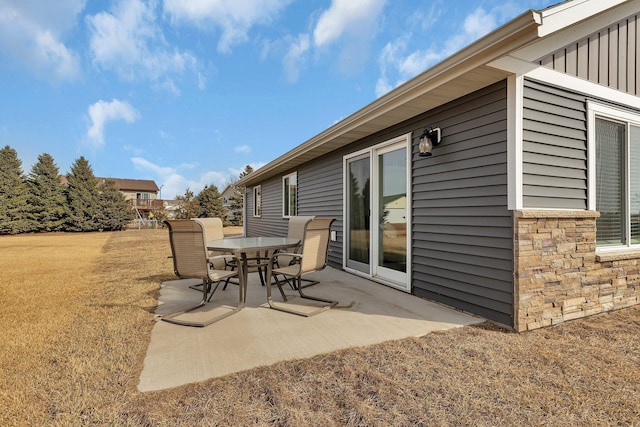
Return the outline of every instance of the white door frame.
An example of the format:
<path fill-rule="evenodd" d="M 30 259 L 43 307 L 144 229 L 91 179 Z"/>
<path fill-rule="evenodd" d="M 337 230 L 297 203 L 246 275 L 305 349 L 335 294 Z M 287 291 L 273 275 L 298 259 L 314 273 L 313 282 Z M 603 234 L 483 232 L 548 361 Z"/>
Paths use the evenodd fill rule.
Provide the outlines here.
<path fill-rule="evenodd" d="M 343 215 L 345 226 L 345 237 L 343 241 L 343 268 L 347 271 L 390 286 L 406 292 L 411 292 L 411 177 L 411 132 L 384 142 L 350 154 L 343 157 Z M 378 199 L 379 189 L 379 183 L 377 178 L 379 173 L 378 162 L 378 156 L 401 148 L 405 148 L 406 152 L 406 181 L 407 185 L 406 192 L 407 201 L 406 212 L 406 272 L 401 272 L 387 268 L 378 265 L 379 248 L 379 236 L 381 232 L 378 222 L 380 216 Z M 349 255 L 347 246 L 349 229 L 348 195 L 349 189 L 348 162 L 353 159 L 368 154 L 369 159 L 371 179 L 370 184 L 370 200 L 371 206 L 369 272 L 364 272 L 347 267 L 347 260 Z"/>

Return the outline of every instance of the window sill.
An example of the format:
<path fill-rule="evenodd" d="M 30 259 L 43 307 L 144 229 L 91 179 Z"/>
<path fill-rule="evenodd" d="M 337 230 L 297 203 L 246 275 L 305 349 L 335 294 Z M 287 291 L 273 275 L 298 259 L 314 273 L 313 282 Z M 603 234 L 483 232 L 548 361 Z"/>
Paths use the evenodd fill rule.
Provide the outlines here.
<path fill-rule="evenodd" d="M 601 262 L 620 261 L 634 259 L 640 259 L 640 249 L 624 249 L 613 251 L 596 253 L 596 261 Z"/>

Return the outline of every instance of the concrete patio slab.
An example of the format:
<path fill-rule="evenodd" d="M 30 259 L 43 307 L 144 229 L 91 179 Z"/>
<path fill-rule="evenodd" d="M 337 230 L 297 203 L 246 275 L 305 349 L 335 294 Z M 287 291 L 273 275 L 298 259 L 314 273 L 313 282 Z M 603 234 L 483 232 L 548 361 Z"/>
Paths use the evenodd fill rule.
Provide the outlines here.
<path fill-rule="evenodd" d="M 285 360 L 305 358 L 346 348 L 367 345 L 414 336 L 421 336 L 436 330 L 443 330 L 483 322 L 484 320 L 402 292 L 333 268 L 326 269 L 308 276 L 322 282 L 305 290 L 311 295 L 340 300 L 338 307 L 308 318 L 269 309 L 266 303 L 266 289 L 260 285 L 257 275 L 250 275 L 246 307 L 238 313 L 204 328 L 185 327 L 160 321 L 154 326 L 138 388 L 142 392 L 164 389 L 201 381 Z M 201 293 L 189 288 L 190 280 L 175 280 L 162 284 L 157 315 L 171 313 L 196 304 L 201 298 Z M 214 296 L 215 303 L 210 303 L 192 313 L 185 314 L 180 318 L 207 319 L 235 306 L 238 298 L 238 287 L 230 284 L 226 290 L 218 289 Z M 309 305 L 306 300 L 301 300 L 293 290 L 287 290 L 289 303 Z M 274 287 L 274 301 L 282 301 L 278 291 Z"/>

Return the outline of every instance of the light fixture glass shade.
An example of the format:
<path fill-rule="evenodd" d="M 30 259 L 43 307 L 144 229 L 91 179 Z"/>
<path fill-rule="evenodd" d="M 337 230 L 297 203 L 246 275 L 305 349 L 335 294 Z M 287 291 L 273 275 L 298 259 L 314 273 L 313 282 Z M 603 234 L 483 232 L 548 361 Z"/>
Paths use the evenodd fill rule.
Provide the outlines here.
<path fill-rule="evenodd" d="M 419 156 L 427 157 L 432 155 L 432 150 L 433 146 L 431 141 L 425 132 L 420 138 L 419 141 Z"/>

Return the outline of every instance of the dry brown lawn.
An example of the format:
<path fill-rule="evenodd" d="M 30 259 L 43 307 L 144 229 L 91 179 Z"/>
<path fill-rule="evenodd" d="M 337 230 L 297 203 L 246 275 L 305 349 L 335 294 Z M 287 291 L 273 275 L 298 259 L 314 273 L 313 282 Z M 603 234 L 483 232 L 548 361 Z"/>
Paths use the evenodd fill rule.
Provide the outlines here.
<path fill-rule="evenodd" d="M 523 334 L 512 333 L 487 324 L 332 353 L 294 362 L 286 362 L 163 391 L 142 393 L 136 390 L 150 336 L 160 281 L 173 279 L 166 230 L 133 230 L 111 233 L 0 236 L 0 290 L 2 338 L 0 342 L 0 426 L 47 425 L 143 425 L 153 426 L 198 425 L 381 426 L 540 425 L 565 426 L 640 425 L 640 306 Z"/>

